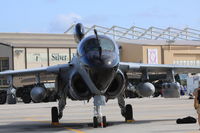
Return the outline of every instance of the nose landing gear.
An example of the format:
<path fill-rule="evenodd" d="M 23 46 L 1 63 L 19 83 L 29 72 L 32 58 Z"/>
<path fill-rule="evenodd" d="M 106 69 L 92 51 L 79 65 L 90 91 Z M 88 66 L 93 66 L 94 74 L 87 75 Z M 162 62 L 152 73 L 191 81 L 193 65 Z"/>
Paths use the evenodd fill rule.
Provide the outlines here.
<path fill-rule="evenodd" d="M 52 125 L 59 125 L 59 119 L 61 119 L 63 115 L 63 111 L 65 107 L 66 103 L 66 97 L 65 93 L 62 93 L 61 98 L 59 100 L 58 104 L 58 108 L 56 107 L 52 107 L 51 111 L 52 121 Z"/>
<path fill-rule="evenodd" d="M 97 95 L 99 96 L 94 96 L 94 112 L 93 123 L 93 127 L 96 128 L 99 126 L 103 128 L 105 128 L 107 126 L 106 117 L 107 116 L 102 116 L 101 110 L 101 106 L 104 105 L 105 105 L 105 96 Z"/>
<path fill-rule="evenodd" d="M 103 118 L 99 118 L 95 116 L 93 118 L 93 127 L 96 128 L 99 126 L 103 128 L 107 127 L 106 116 L 101 117 Z"/>

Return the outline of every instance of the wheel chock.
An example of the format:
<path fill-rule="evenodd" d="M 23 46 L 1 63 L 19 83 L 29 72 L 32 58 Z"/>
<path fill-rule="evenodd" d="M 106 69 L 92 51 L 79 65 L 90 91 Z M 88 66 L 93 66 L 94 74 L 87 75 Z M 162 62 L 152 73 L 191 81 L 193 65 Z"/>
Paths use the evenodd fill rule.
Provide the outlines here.
<path fill-rule="evenodd" d="M 58 122 L 52 122 L 51 124 L 55 126 L 57 126 L 61 124 Z"/>
<path fill-rule="evenodd" d="M 126 120 L 127 123 L 131 123 L 136 121 L 135 120 Z"/>

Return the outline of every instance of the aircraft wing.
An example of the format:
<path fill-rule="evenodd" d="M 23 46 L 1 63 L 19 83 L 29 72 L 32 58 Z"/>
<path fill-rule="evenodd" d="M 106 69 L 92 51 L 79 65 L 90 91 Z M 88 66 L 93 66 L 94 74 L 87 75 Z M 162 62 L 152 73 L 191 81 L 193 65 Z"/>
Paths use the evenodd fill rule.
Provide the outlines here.
<path fill-rule="evenodd" d="M 178 65 L 170 64 L 172 65 L 162 64 L 148 64 L 138 63 L 124 62 L 120 62 L 120 69 L 124 72 L 142 72 L 143 70 L 147 70 L 149 72 L 159 72 L 157 73 L 161 72 L 165 72 L 173 70 L 176 73 L 200 73 L 200 66 L 188 66 Z"/>
<path fill-rule="evenodd" d="M 36 68 L 29 69 L 19 70 L 11 70 L 0 72 L 0 76 L 6 76 L 10 75 L 15 76 L 20 76 L 24 75 L 22 76 L 29 75 L 38 74 L 42 73 L 51 74 L 57 74 L 60 70 L 61 69 L 65 69 L 66 67 L 66 69 L 70 66 L 67 64 L 61 64 L 63 65 L 58 65 L 46 67 Z"/>
<path fill-rule="evenodd" d="M 14 85 L 18 87 L 25 85 L 30 85 L 34 83 L 35 83 L 35 77 L 38 73 L 40 76 L 40 82 L 45 82 L 49 81 L 50 82 L 54 82 L 58 73 L 64 70 L 68 70 L 70 65 L 71 64 L 62 64 L 53 66 L 46 67 L 36 68 L 20 70 L 11 70 L 0 72 L 0 77 L 5 77 L 12 76 L 14 81 Z"/>

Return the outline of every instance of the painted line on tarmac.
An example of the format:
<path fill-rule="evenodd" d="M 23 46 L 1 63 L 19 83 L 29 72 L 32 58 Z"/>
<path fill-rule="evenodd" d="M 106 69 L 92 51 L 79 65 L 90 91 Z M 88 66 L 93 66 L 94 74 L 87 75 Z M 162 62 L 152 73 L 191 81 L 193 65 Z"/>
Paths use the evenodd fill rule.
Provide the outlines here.
<path fill-rule="evenodd" d="M 64 127 L 65 129 L 76 132 L 77 133 L 85 133 L 85 132 L 75 129 L 70 128 L 68 127 Z"/>
<path fill-rule="evenodd" d="M 80 130 L 75 129 L 68 127 L 61 127 L 64 128 L 68 130 L 68 131 L 72 131 L 76 133 L 86 133 Z M 24 118 L 27 120 L 37 122 L 46 123 L 50 124 L 50 122 L 48 121 L 42 121 L 29 117 L 28 118 Z M 60 127 L 59 125 L 62 125 L 60 124 L 58 125 L 56 126 L 58 127 Z M 55 126 L 57 125 L 53 125 Z"/>

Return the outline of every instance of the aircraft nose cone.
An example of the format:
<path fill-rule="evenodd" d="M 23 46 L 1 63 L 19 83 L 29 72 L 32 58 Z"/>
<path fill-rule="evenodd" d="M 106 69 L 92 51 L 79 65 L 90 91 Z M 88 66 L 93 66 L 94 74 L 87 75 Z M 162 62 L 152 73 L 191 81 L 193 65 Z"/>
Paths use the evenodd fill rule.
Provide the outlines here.
<path fill-rule="evenodd" d="M 102 56 L 100 56 L 98 51 L 90 51 L 85 55 L 81 57 L 81 61 L 83 65 L 89 74 L 89 75 L 91 78 L 91 79 L 97 88 L 103 93 L 105 93 L 106 90 L 112 81 L 117 70 L 119 62 L 119 58 L 117 54 L 113 52 L 107 52 L 103 51 L 101 55 Z"/>

